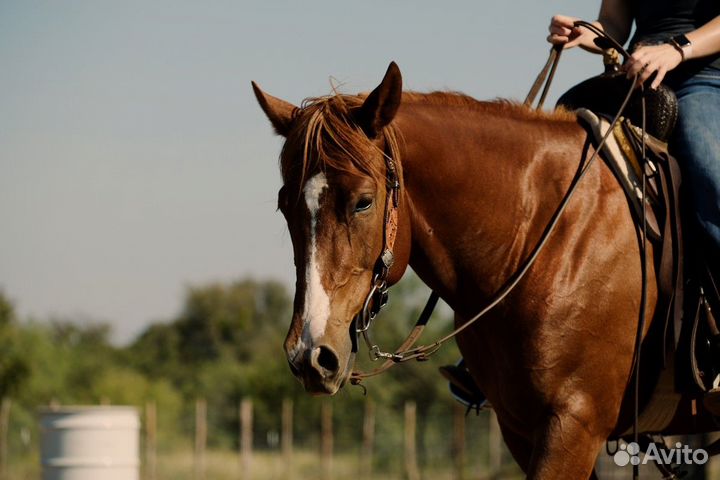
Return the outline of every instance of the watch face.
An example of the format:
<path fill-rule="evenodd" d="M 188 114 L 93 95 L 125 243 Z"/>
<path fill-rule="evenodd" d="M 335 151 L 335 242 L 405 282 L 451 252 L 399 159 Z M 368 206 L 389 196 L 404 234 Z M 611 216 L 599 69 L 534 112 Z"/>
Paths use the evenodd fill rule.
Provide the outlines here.
<path fill-rule="evenodd" d="M 673 41 L 682 48 L 683 47 L 689 46 L 691 43 L 689 39 L 683 34 L 681 34 L 673 37 L 672 38 Z"/>

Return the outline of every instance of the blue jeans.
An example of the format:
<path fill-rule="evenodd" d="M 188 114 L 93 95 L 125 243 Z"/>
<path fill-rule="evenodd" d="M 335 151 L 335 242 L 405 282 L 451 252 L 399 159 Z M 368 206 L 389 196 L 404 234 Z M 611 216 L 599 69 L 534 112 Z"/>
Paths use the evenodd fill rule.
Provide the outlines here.
<path fill-rule="evenodd" d="M 674 153 L 681 165 L 683 173 L 683 183 L 699 224 L 720 250 L 720 71 L 710 71 L 706 70 L 674 87 L 679 101 L 679 113 L 677 123 L 671 144 Z"/>

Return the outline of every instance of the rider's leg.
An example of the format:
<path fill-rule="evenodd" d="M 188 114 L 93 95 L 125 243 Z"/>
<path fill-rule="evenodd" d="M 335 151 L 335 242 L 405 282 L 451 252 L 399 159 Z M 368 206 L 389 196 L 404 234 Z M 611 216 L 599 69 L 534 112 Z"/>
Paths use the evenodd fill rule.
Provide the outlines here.
<path fill-rule="evenodd" d="M 706 71 L 675 87 L 679 104 L 679 117 L 671 145 L 683 169 L 683 182 L 697 220 L 709 239 L 714 245 L 713 251 L 705 252 L 705 257 L 709 262 L 714 275 L 718 275 L 720 267 L 720 72 Z M 714 389 L 705 399 L 706 407 L 716 415 L 720 415 L 720 389 Z"/>
<path fill-rule="evenodd" d="M 720 248 L 720 72 L 716 73 L 702 73 L 685 82 L 676 89 L 679 103 L 679 117 L 671 145 L 683 168 L 684 180 L 692 207 L 701 226 L 719 250 Z"/>

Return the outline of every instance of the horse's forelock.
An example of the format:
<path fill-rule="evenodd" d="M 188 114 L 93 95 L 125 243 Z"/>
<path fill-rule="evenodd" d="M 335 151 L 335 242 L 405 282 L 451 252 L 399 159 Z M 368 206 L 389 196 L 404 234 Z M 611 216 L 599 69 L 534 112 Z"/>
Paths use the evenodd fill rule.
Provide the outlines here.
<path fill-rule="evenodd" d="M 358 176 L 367 176 L 379 182 L 384 182 L 385 172 L 385 163 L 377 160 L 378 156 L 372 154 L 378 152 L 382 155 L 389 155 L 399 163 L 398 133 L 393 125 L 383 128 L 385 151 L 380 150 L 377 143 L 370 140 L 352 118 L 353 110 L 360 107 L 364 101 L 365 95 L 336 95 L 306 99 L 296 118 L 296 123 L 287 138 L 281 157 L 281 170 L 284 183 L 296 185 L 300 193 L 306 180 L 317 171 L 336 171 Z"/>

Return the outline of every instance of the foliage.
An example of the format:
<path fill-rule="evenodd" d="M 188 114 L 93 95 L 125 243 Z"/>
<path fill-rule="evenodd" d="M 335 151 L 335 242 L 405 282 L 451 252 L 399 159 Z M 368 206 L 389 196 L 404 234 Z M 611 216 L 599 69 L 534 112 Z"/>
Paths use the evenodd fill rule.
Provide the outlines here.
<path fill-rule="evenodd" d="M 261 450 L 281 427 L 279 411 L 284 398 L 293 400 L 295 408 L 295 441 L 307 447 L 319 445 L 318 430 L 321 400 L 307 395 L 289 371 L 282 346 L 292 311 L 291 295 L 280 282 L 246 279 L 226 284 L 218 283 L 188 288 L 179 315 L 168 321 L 148 326 L 128 347 L 112 346 L 107 325 L 71 322 L 66 319 L 46 322 L 16 320 L 10 301 L 0 294 L 0 393 L 14 397 L 14 451 L 29 451 L 37 434 L 35 408 L 49 404 L 129 404 L 142 408 L 150 401 L 157 405 L 161 449 L 181 445 L 188 446 L 193 433 L 195 398 L 207 399 L 210 446 L 237 448 L 239 423 L 238 406 L 243 397 L 254 399 L 255 446 Z M 417 402 L 420 458 L 424 458 L 422 439 L 444 435 L 452 402 L 436 366 L 456 361 L 458 354 L 453 344 L 442 349 L 430 364 L 414 362 L 395 367 L 387 374 L 366 380 L 367 395 L 358 387 L 348 386 L 332 399 L 335 420 L 335 444 L 338 451 L 358 449 L 366 399 L 371 398 L 388 419 L 376 427 L 384 442 L 375 455 L 379 466 L 396 458 L 398 449 L 402 449 L 402 416 L 397 414 L 408 399 Z M 413 274 L 392 289 L 389 307 L 378 317 L 372 332 L 383 349 L 394 349 L 402 341 L 422 309 L 427 290 Z M 429 325 L 425 340 L 433 339 L 452 328 L 449 310 L 440 308 Z M 373 368 L 362 347 L 357 360 L 362 369 Z"/>
<path fill-rule="evenodd" d="M 4 397 L 12 395 L 21 385 L 28 372 L 28 366 L 17 345 L 17 338 L 18 334 L 13 306 L 0 290 L 0 353 L 0 395 L 0 399 Z"/>

